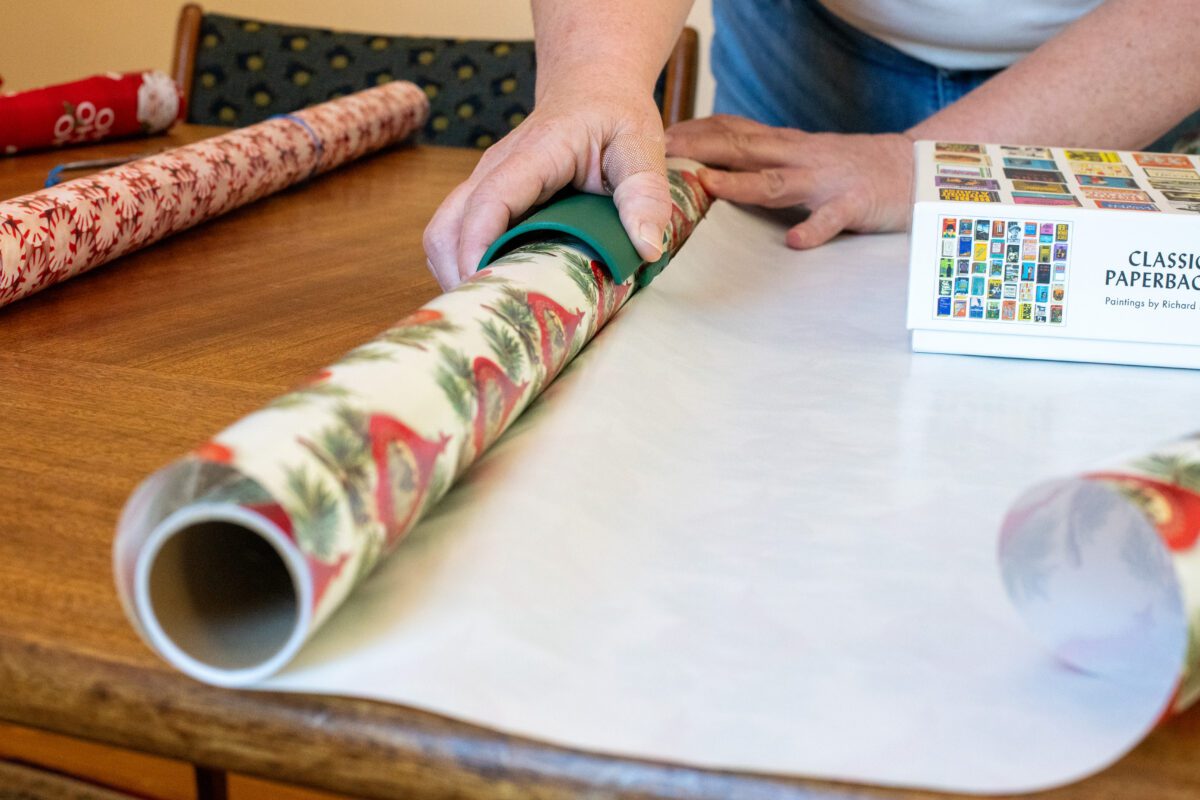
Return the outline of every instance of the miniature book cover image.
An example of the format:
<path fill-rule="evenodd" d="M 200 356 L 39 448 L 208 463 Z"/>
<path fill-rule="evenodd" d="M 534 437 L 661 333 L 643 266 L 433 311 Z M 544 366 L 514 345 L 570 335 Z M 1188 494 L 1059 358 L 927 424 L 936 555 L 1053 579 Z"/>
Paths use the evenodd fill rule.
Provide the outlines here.
<path fill-rule="evenodd" d="M 907 321 L 914 351 L 1200 368 L 1200 160 L 1184 154 L 940 142 L 917 142 Z"/>

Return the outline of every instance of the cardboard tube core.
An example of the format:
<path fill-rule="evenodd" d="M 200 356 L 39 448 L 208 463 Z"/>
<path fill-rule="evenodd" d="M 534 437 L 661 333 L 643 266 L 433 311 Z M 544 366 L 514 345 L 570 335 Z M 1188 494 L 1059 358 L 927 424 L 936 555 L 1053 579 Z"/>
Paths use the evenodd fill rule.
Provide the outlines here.
<path fill-rule="evenodd" d="M 234 677 L 239 673 L 263 674 L 278 668 L 278 663 L 289 658 L 304 634 L 303 589 L 296 583 L 294 565 L 290 565 L 277 545 L 261 532 L 235 519 L 183 519 L 161 530 L 143 571 L 144 608 L 152 638 L 169 659 L 193 662 L 181 665 L 190 673 L 214 671 L 226 675 L 226 682 L 243 682 Z"/>

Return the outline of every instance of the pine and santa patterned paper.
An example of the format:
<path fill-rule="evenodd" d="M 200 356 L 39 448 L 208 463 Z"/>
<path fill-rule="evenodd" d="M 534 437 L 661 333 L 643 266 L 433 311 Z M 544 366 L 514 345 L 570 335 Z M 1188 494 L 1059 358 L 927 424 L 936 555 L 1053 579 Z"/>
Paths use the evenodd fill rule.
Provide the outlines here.
<path fill-rule="evenodd" d="M 184 106 L 181 90 L 171 77 L 160 71 L 111 73 L 28 91 L 0 94 L 0 154 L 9 155 L 24 151 L 95 142 L 103 139 L 164 132 L 183 116 Z"/>
<path fill-rule="evenodd" d="M 0 204 L 0 305 L 5 305 L 127 253 L 403 139 L 424 124 L 429 104 L 422 90 L 408 82 L 395 82 L 374 88 L 32 193 Z"/>
<path fill-rule="evenodd" d="M 185 459 L 152 476 L 132 497 L 121 520 L 115 553 L 118 585 L 130 617 L 143 633 L 155 627 L 154 614 L 138 596 L 138 561 L 146 558 L 145 543 L 163 520 L 184 510 L 232 504 L 274 532 L 272 539 L 304 564 L 297 596 L 310 599 L 311 607 L 302 611 L 295 647 L 326 619 L 385 553 L 397 545 L 427 511 L 631 297 L 637 277 L 618 284 L 583 245 L 550 240 L 521 247 L 316 374 L 302 386 L 215 436 Z M 694 162 L 672 162 L 670 179 L 673 208 L 668 248 L 679 249 L 711 202 L 696 177 Z M 162 636 L 149 635 L 150 644 L 188 674 L 216 683 L 243 685 L 266 676 L 291 655 L 257 669 L 221 670 L 172 652 Z"/>
<path fill-rule="evenodd" d="M 1200 502 L 1200 437 L 1199 433 L 1081 477 L 1034 488 L 1017 502 L 1003 524 L 1000 549 L 1001 568 L 1009 596 L 1026 621 L 1064 662 L 1097 674 L 1131 673 L 1148 681 L 1156 663 L 1174 683 L 1174 691 L 1165 699 L 1164 715 L 1182 712 L 1200 698 Z"/>

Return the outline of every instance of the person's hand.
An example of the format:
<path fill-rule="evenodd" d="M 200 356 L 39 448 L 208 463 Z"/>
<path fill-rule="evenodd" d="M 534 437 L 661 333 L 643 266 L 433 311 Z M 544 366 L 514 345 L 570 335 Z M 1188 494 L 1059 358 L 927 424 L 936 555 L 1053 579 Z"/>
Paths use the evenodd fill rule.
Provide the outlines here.
<path fill-rule="evenodd" d="M 667 155 L 688 157 L 715 167 L 699 171 L 700 180 L 710 195 L 736 202 L 775 208 L 803 205 L 812 212 L 805 220 L 788 231 L 786 240 L 789 247 L 804 249 L 824 244 L 842 231 L 871 232 L 905 230 L 909 220 L 913 163 L 912 140 L 903 134 L 860 135 L 817 133 L 771 127 L 737 116 L 721 115 L 678 123 L 667 131 Z"/>
<path fill-rule="evenodd" d="M 632 99 L 628 93 L 606 91 L 603 87 L 588 86 L 586 91 L 567 91 L 539 98 L 535 109 L 523 123 L 485 152 L 469 179 L 447 195 L 424 232 L 424 245 L 430 268 L 445 291 L 470 275 L 491 243 L 506 231 L 512 221 L 568 185 L 596 194 L 611 190 L 623 224 L 640 257 L 652 262 L 661 256 L 664 233 L 670 217 L 671 203 L 665 169 L 663 129 L 660 114 L 651 97 Z"/>

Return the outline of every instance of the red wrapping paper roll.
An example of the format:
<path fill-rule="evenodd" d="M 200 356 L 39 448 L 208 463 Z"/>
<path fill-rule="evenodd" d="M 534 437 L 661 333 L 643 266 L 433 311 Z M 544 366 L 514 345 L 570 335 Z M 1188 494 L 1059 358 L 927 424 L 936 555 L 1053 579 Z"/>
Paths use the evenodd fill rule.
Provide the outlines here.
<path fill-rule="evenodd" d="M 429 110 L 425 93 L 412 83 L 395 82 L 371 89 L 10 200 L 0 203 L 0 306 L 16 300 L 196 224 L 246 204 L 403 139 L 423 124 Z"/>
<path fill-rule="evenodd" d="M 77 81 L 21 92 L 0 94 L 0 153 L 10 155 L 21 151 L 92 142 L 103 139 L 161 132 L 172 126 L 182 115 L 184 108 L 181 90 L 172 78 L 159 71 L 101 74 Z"/>

